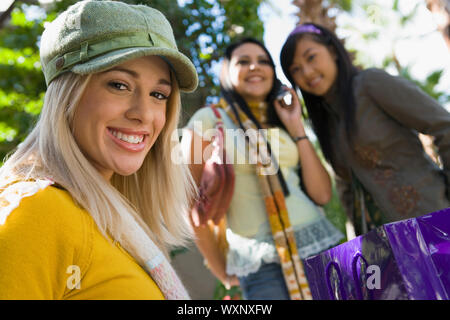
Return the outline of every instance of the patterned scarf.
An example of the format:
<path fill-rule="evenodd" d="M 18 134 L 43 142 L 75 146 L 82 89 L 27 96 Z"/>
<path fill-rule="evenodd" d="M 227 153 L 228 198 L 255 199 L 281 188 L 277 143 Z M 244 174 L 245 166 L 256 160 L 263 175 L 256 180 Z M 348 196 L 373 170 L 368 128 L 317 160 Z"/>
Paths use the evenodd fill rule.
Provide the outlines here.
<path fill-rule="evenodd" d="M 290 296 L 291 300 L 311 300 L 312 296 L 307 281 L 302 264 L 299 257 L 294 235 L 288 214 L 283 191 L 277 173 L 273 169 L 275 165 L 275 161 L 267 151 L 268 147 L 267 138 L 259 134 L 247 134 L 249 149 L 249 154 L 253 159 L 257 159 L 256 172 L 264 198 L 266 210 L 276 249 L 279 256 L 284 277 Z M 237 115 L 224 99 L 221 99 L 217 106 L 223 109 L 236 124 L 242 124 L 243 130 L 247 133 L 254 132 L 258 132 L 256 124 L 242 111 L 237 103 L 234 104 Z"/>
<path fill-rule="evenodd" d="M 251 112 L 259 123 L 262 124 L 266 124 L 268 121 L 268 104 L 265 102 L 254 103 L 250 102 L 249 101 L 248 106 Z"/>

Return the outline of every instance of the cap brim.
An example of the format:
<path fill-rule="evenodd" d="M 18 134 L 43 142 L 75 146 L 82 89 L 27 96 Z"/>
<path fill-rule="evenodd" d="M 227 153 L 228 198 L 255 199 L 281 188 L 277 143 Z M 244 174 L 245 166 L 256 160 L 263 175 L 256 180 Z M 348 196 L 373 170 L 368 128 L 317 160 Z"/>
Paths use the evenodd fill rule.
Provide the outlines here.
<path fill-rule="evenodd" d="M 71 71 L 75 73 L 83 75 L 103 71 L 129 60 L 145 56 L 154 55 L 160 56 L 168 62 L 173 70 L 177 78 L 179 84 L 180 90 L 187 92 L 191 92 L 195 90 L 198 84 L 198 78 L 196 70 L 191 61 L 183 54 L 176 50 L 166 48 L 154 47 L 134 47 L 117 50 L 107 53 L 83 63 L 78 64 L 72 67 Z"/>

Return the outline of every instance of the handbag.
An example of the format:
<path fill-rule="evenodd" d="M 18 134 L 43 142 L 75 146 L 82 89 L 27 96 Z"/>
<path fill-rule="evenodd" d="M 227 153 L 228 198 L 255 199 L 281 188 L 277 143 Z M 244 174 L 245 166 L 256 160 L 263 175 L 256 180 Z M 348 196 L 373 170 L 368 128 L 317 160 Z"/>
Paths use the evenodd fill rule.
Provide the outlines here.
<path fill-rule="evenodd" d="M 327 300 L 448 300 L 450 296 L 450 208 L 419 217 L 400 221 L 383 225 L 371 231 L 352 240 L 304 260 L 305 270 L 311 290 L 314 299 Z"/>
<path fill-rule="evenodd" d="M 231 202 L 234 190 L 235 176 L 233 166 L 227 159 L 226 153 L 224 147 L 224 131 L 223 122 L 220 114 L 215 106 L 210 106 L 217 119 L 215 126 L 215 134 L 210 145 L 212 149 L 211 156 L 205 162 L 203 169 L 199 186 L 199 198 L 195 203 L 192 212 L 192 219 L 197 226 L 206 224 L 210 220 L 216 225 L 220 225 L 221 220 L 224 218 Z"/>

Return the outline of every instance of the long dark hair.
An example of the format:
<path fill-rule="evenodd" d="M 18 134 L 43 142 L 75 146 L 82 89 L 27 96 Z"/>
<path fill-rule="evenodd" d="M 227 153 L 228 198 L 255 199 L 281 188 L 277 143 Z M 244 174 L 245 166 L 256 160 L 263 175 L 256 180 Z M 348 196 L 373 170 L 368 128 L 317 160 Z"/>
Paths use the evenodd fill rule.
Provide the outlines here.
<path fill-rule="evenodd" d="M 273 84 L 271 89 L 266 98 L 266 102 L 268 103 L 268 124 L 272 126 L 280 127 L 286 130 L 285 126 L 282 123 L 277 114 L 273 103 L 276 97 L 276 95 L 281 86 L 281 81 L 276 77 L 275 64 L 269 52 L 262 42 L 252 37 L 246 37 L 230 44 L 226 49 L 222 64 L 222 68 L 220 76 L 220 82 L 221 94 L 230 106 L 239 122 L 239 126 L 245 131 L 245 129 L 239 117 L 237 107 L 238 107 L 254 122 L 259 129 L 261 129 L 261 125 L 252 113 L 246 102 L 243 98 L 234 88 L 231 82 L 229 72 L 229 64 L 234 50 L 247 43 L 255 44 L 262 48 L 269 58 L 270 64 L 273 70 Z M 285 196 L 289 195 L 289 191 L 280 170 L 278 170 L 277 174 Z M 267 149 L 271 152 L 269 143 Z M 234 105 L 237 103 L 238 106 Z"/>
<path fill-rule="evenodd" d="M 329 49 L 333 48 L 337 57 L 336 61 L 338 73 L 335 82 L 339 105 L 346 107 L 342 109 L 346 133 L 348 141 L 352 144 L 353 134 L 357 128 L 355 123 L 354 116 L 356 108 L 356 104 L 353 92 L 352 80 L 358 70 L 353 64 L 348 53 L 341 42 L 333 32 L 321 26 L 311 23 L 303 24 L 305 32 L 302 32 L 301 27 L 289 35 L 282 48 L 280 55 L 281 65 L 284 73 L 294 89 L 298 88 L 290 74 L 289 70 L 294 58 L 297 44 L 303 37 L 307 36 L 312 40 L 325 46 Z M 329 112 L 326 107 L 326 100 L 322 97 L 311 94 L 299 88 L 304 99 L 309 118 L 311 121 L 313 129 L 318 138 L 320 144 L 325 157 L 334 167 L 332 149 L 330 141 L 329 122 Z M 308 32 L 312 30 L 318 32 Z"/>

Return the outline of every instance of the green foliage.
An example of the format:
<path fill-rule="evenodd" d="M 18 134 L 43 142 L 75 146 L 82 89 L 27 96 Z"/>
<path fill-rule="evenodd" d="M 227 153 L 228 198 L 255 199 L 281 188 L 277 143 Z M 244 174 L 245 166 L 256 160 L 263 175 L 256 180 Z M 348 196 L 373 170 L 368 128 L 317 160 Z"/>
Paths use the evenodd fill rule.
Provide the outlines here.
<path fill-rule="evenodd" d="M 340 201 L 335 185 L 333 183 L 332 193 L 332 197 L 329 203 L 328 203 L 323 207 L 325 215 L 330 222 L 345 235 L 346 233 L 346 229 L 345 225 L 347 218 L 346 213 Z"/>
<path fill-rule="evenodd" d="M 263 22 L 258 18 L 257 10 L 263 0 L 231 0 L 229 1 L 221 1 L 221 2 L 226 13 L 227 19 L 224 23 L 224 30 L 227 30 L 228 35 L 231 39 L 237 36 L 253 36 L 261 41 L 263 37 Z M 241 35 L 236 32 L 236 27 L 241 26 L 243 29 Z"/>
<path fill-rule="evenodd" d="M 350 12 L 353 8 L 353 0 L 336 0 L 338 1 L 333 1 L 344 11 Z"/>
<path fill-rule="evenodd" d="M 227 290 L 223 284 L 219 281 L 217 280 L 216 288 L 213 295 L 213 299 L 216 300 L 223 300 L 226 298 L 242 297 L 242 292 L 239 286 L 234 286 Z"/>
<path fill-rule="evenodd" d="M 26 137 L 36 121 L 43 104 L 43 99 L 45 87 L 45 82 L 41 70 L 39 56 L 38 39 L 44 28 L 42 18 L 27 19 L 25 11 L 37 7 L 18 2 L 16 8 L 12 11 L 10 23 L 0 30 L 0 155 L 1 159 Z"/>

